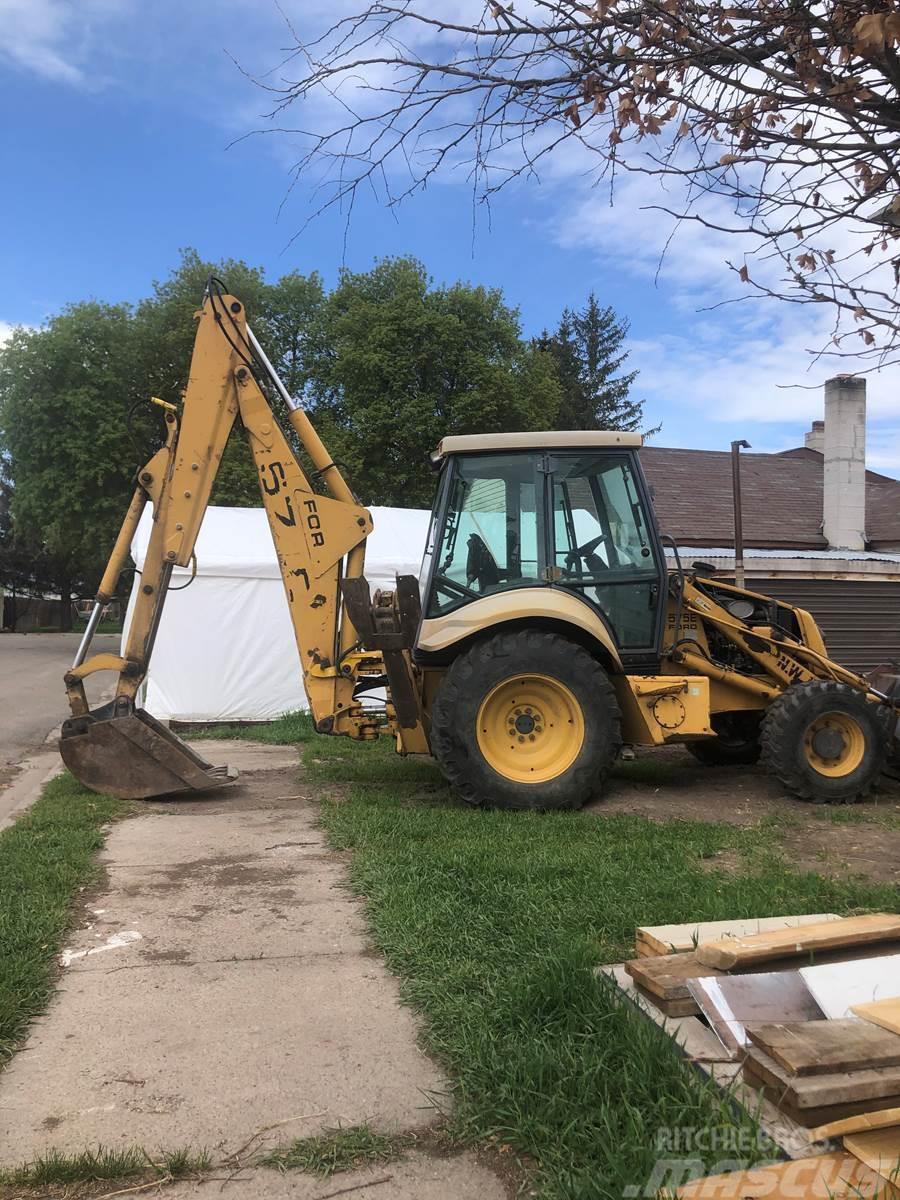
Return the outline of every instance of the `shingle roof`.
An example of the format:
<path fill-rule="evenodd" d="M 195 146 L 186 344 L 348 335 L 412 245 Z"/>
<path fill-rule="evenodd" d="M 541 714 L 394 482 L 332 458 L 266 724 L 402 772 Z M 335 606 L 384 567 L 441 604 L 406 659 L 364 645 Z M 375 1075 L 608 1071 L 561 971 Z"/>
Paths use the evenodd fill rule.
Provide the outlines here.
<path fill-rule="evenodd" d="M 747 547 L 824 549 L 827 545 L 822 533 L 823 456 L 803 447 L 780 454 L 741 453 L 741 480 L 744 540 Z M 661 531 L 681 542 L 697 546 L 733 545 L 733 523 L 731 457 L 730 452 L 656 447 L 648 444 L 640 452 L 643 469 L 654 492 L 654 502 Z M 900 544 L 900 481 L 867 470 L 867 533 L 872 549 Z"/>

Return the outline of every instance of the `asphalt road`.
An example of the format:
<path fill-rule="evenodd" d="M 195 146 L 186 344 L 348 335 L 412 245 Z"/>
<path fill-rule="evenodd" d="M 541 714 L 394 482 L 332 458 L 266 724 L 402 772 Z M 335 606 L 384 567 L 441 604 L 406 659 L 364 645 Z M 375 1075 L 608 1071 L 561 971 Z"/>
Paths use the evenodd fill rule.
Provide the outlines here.
<path fill-rule="evenodd" d="M 80 639 L 80 634 L 0 634 L 0 773 L 42 745 L 49 732 L 68 715 L 63 679 L 66 669 L 70 666 Z M 90 702 L 95 703 L 101 692 L 111 686 L 113 675 L 103 673 L 90 681 L 87 689 Z M 117 635 L 96 635 L 91 652 L 118 652 L 120 640 Z"/>

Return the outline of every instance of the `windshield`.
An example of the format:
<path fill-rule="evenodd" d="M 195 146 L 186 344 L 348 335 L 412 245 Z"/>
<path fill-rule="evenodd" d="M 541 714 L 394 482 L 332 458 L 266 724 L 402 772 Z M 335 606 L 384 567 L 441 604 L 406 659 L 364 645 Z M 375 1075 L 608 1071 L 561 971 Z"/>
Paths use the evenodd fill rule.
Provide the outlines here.
<path fill-rule="evenodd" d="M 540 494 L 534 459 L 530 454 L 463 456 L 448 468 L 453 471 L 440 541 L 434 548 L 435 560 L 429 615 L 439 615 L 463 603 L 500 590 L 542 583 L 544 521 L 538 500 Z"/>

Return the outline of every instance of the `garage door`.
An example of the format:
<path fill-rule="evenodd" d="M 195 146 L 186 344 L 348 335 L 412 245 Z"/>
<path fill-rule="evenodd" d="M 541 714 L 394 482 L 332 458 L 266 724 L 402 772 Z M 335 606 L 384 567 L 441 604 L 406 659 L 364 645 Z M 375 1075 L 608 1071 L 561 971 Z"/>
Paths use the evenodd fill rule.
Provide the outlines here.
<path fill-rule="evenodd" d="M 868 670 L 884 662 L 900 660 L 900 582 L 787 579 L 748 579 L 747 587 L 808 610 L 813 614 L 823 631 L 830 656 L 841 664 L 858 671 Z"/>

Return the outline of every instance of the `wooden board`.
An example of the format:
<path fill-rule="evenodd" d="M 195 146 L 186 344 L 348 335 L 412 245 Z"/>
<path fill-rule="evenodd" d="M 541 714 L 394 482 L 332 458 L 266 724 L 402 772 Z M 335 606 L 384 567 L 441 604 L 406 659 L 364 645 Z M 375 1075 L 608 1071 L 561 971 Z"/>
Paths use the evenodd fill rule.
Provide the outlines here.
<path fill-rule="evenodd" d="M 900 996 L 894 996 L 866 1003 L 850 1005 L 853 1014 L 886 1030 L 900 1035 Z"/>
<path fill-rule="evenodd" d="M 900 1126 L 900 1107 L 886 1109 L 882 1111 L 868 1112 L 834 1121 L 809 1129 L 809 1136 L 812 1141 L 819 1141 L 852 1133 L 863 1132 L 867 1130 L 895 1126 Z"/>
<path fill-rule="evenodd" d="M 652 956 L 693 951 L 698 944 L 718 939 L 724 936 L 741 937 L 841 919 L 835 913 L 801 915 L 715 921 L 637 927 L 635 937 L 635 951 L 637 956 Z"/>
<path fill-rule="evenodd" d="M 687 985 L 687 979 L 705 976 L 716 976 L 723 973 L 699 963 L 694 953 L 687 953 L 636 959 L 625 964 L 625 970 L 644 990 L 660 999 L 669 1001 L 682 1000 L 692 1002 Z"/>
<path fill-rule="evenodd" d="M 892 1195 L 886 1190 L 883 1178 L 854 1156 L 845 1152 L 836 1152 L 714 1176 L 710 1176 L 681 1185 L 672 1194 L 682 1200 L 758 1200 L 761 1196 L 768 1200 L 844 1200 Z"/>
<path fill-rule="evenodd" d="M 745 1061 L 741 1077 L 744 1084 L 756 1090 L 776 1107 L 784 1118 L 806 1130 L 807 1139 L 811 1131 L 856 1115 L 869 1114 L 882 1108 L 886 1110 L 900 1107 L 900 1094 L 873 1099 L 860 1100 L 814 1108 L 800 1108 L 792 1104 L 789 1097 L 781 1087 L 772 1087 L 756 1075 Z M 745 1106 L 750 1112 L 754 1111 L 754 1105 L 746 1102 Z"/>
<path fill-rule="evenodd" d="M 725 938 L 700 944 L 696 951 L 698 961 L 705 966 L 721 970 L 727 970 L 820 951 L 900 939 L 900 915 L 886 913 L 878 913 L 832 921 L 825 921 L 797 929 L 786 929 L 740 937 Z"/>
<path fill-rule="evenodd" d="M 744 1072 L 751 1071 L 772 1088 L 783 1092 L 791 1105 L 800 1108 L 824 1107 L 848 1102 L 873 1100 L 900 1094 L 900 1067 L 877 1068 L 808 1076 L 790 1075 L 773 1059 L 757 1047 L 751 1046 L 744 1061 Z M 872 1104 L 872 1108 L 885 1106 Z"/>
<path fill-rule="evenodd" d="M 666 1000 L 654 995 L 634 982 L 635 991 L 655 1007 L 664 1016 L 672 1018 L 685 1018 L 689 1016 L 697 1018 L 699 1014 L 699 1010 L 695 1001 L 689 996 L 685 999 Z"/>
<path fill-rule="evenodd" d="M 836 1020 L 822 1020 L 752 1025 L 747 1026 L 748 1040 L 772 1058 L 790 1075 L 805 1076 L 900 1066 L 900 1036 L 854 1018 Z M 735 982 L 757 978 L 749 975 Z"/>
<path fill-rule="evenodd" d="M 625 969 L 650 994 L 665 1000 L 691 1000 L 686 981 L 690 978 L 722 976 L 727 973 L 700 963 L 695 952 L 636 958 L 625 964 Z M 836 948 L 815 954 L 815 961 L 822 964 L 871 958 L 874 951 L 869 945 Z M 771 972 L 796 970 L 800 967 L 796 960 L 784 959 L 771 963 Z M 900 942 L 894 941 L 878 948 L 878 952 L 886 956 L 895 953 L 900 954 Z M 745 968 L 736 969 L 733 974 L 757 973 L 760 969 L 752 963 Z"/>
<path fill-rule="evenodd" d="M 734 1057 L 743 1053 L 748 1041 L 745 1029 L 747 1022 L 763 1023 L 783 1020 L 824 1023 L 823 1015 L 799 973 L 794 971 L 700 978 L 687 981 L 688 990 L 726 1050 Z"/>
<path fill-rule="evenodd" d="M 900 1179 L 900 1129 L 888 1128 L 846 1135 L 843 1140 L 844 1148 L 872 1170 L 895 1183 Z"/>
<path fill-rule="evenodd" d="M 801 974 L 828 1019 L 852 1018 L 852 1009 L 857 1005 L 895 996 L 900 992 L 900 954 L 881 955 L 847 963 L 822 964 L 800 968 Z"/>

